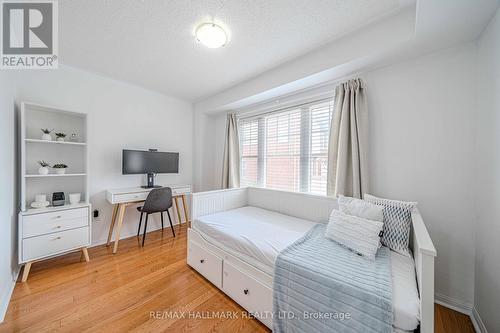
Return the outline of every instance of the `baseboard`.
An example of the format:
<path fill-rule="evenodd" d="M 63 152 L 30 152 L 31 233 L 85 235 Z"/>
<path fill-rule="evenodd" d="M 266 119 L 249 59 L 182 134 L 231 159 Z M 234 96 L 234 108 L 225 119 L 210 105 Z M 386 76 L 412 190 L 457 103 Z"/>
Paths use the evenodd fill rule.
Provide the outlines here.
<path fill-rule="evenodd" d="M 105 239 L 94 240 L 90 246 L 93 247 L 106 244 L 107 242 L 107 234 Z M 132 237 L 137 236 L 137 233 L 133 231 L 128 234 L 123 234 L 123 232 L 120 236 L 120 240 L 121 240 Z M 161 229 L 161 226 L 156 227 L 152 229 L 148 226 L 148 233 L 151 232 L 156 231 Z M 166 223 L 165 228 L 166 230 L 170 231 L 170 225 Z M 173 221 L 173 226 L 175 226 L 179 224 L 177 221 Z M 183 225 L 187 223 L 188 222 L 182 222 Z M 115 241 L 113 237 L 112 242 Z"/>
<path fill-rule="evenodd" d="M 20 272 L 20 267 L 16 270 L 18 271 L 13 273 L 13 280 L 5 295 L 2 295 L 2 299 L 0 301 L 0 324 L 3 323 L 10 301 L 13 292 Z"/>
<path fill-rule="evenodd" d="M 436 303 L 451 309 L 467 315 L 470 316 L 472 315 L 472 311 L 473 305 L 467 302 L 450 297 L 439 293 L 435 293 L 435 303 Z"/>
<path fill-rule="evenodd" d="M 488 333 L 488 332 L 480 316 L 475 307 L 472 309 L 472 313 L 470 317 L 475 329 L 477 333 Z"/>

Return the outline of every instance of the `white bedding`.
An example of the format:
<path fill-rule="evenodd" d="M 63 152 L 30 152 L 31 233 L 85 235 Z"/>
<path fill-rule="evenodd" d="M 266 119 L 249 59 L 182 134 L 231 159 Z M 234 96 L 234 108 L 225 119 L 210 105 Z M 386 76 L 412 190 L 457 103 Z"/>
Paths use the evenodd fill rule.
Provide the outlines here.
<path fill-rule="evenodd" d="M 285 215 L 255 207 L 248 206 L 240 208 L 197 218 L 192 223 L 192 228 L 198 231 L 204 238 L 239 258 L 272 276 L 276 258 L 281 251 L 301 237 L 314 226 L 314 222 Z M 391 251 L 391 256 L 393 287 L 394 328 L 398 330 L 410 331 L 416 329 L 419 323 L 419 300 L 415 275 L 415 266 L 412 258 Z"/>
<path fill-rule="evenodd" d="M 238 257 L 243 256 L 243 260 L 249 259 L 259 268 L 272 275 L 277 254 L 301 237 L 314 226 L 314 222 L 292 217 L 255 207 L 248 206 L 240 208 L 197 218 L 192 223 L 192 227 L 210 240 L 230 249 Z"/>

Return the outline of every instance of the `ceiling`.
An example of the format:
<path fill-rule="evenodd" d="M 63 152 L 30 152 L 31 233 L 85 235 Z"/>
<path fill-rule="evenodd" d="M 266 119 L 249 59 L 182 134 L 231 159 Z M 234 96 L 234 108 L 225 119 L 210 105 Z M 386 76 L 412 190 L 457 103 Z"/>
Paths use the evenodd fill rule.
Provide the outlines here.
<path fill-rule="evenodd" d="M 382 17 L 391 15 L 400 9 L 400 0 L 215 0 L 59 0 L 60 63 L 65 64 L 125 81 L 189 101 L 197 101 L 229 88 L 321 46 L 358 29 Z M 195 42 L 193 31 L 199 23 L 212 20 L 226 28 L 230 36 L 230 41 L 225 47 L 218 49 L 209 49 Z"/>

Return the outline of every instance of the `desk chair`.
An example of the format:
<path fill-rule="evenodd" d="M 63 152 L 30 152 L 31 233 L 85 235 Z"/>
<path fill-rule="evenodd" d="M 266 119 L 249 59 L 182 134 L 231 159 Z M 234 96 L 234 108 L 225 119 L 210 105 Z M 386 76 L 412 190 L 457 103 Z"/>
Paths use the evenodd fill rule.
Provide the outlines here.
<path fill-rule="evenodd" d="M 139 237 L 143 214 L 146 213 L 145 222 L 142 242 L 142 246 L 144 246 L 147 228 L 148 216 L 154 213 L 161 213 L 161 218 L 162 232 L 163 230 L 163 212 L 166 211 L 169 219 L 172 232 L 175 238 L 175 234 L 170 214 L 168 209 L 172 207 L 172 191 L 170 187 L 164 187 L 160 188 L 151 190 L 146 199 L 143 206 L 137 207 L 137 208 L 140 213 L 140 220 L 138 230 L 137 237 Z"/>

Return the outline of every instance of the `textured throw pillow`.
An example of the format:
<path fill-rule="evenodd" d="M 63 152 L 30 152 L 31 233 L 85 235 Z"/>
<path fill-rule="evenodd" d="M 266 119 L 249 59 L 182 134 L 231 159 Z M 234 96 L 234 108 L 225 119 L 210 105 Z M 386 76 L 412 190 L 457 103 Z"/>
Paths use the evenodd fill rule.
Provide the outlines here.
<path fill-rule="evenodd" d="M 383 222 L 383 214 L 384 206 L 375 205 L 364 200 L 359 199 L 350 197 L 340 196 L 338 199 L 339 209 L 342 213 L 367 219 L 372 220 Z"/>
<path fill-rule="evenodd" d="M 378 205 L 384 206 L 384 231 L 382 239 L 382 243 L 394 251 L 405 255 L 409 255 L 409 244 L 411 225 L 411 211 L 416 207 L 417 203 L 415 202 L 408 202 L 379 198 L 371 195 L 365 194 L 363 199 L 369 202 Z"/>
<path fill-rule="evenodd" d="M 378 249 L 383 228 L 383 223 L 354 216 L 347 215 L 337 210 L 333 210 L 330 217 L 330 220 L 325 232 L 326 237 L 355 252 L 371 260 L 374 260 Z"/>

